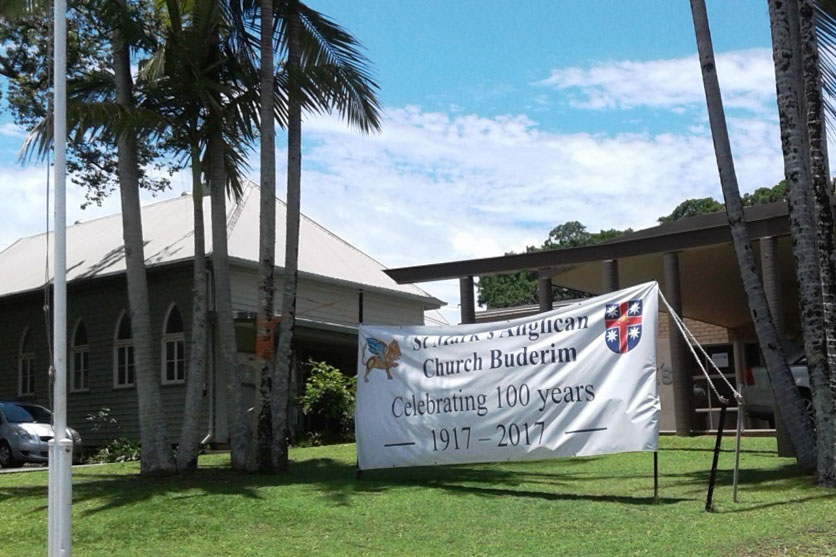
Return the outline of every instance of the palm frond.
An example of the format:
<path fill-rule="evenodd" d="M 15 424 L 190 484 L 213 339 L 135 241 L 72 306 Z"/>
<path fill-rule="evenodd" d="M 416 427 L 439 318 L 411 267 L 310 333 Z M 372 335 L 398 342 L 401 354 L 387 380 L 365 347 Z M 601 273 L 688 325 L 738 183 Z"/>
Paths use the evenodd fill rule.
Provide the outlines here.
<path fill-rule="evenodd" d="M 277 14 L 281 21 L 276 35 L 281 44 L 281 51 L 286 53 L 287 24 L 292 10 L 298 9 L 302 26 L 300 36 L 302 51 L 301 65 L 303 76 L 299 89 L 303 108 L 309 112 L 335 111 L 351 125 L 366 133 L 380 129 L 380 105 L 376 95 L 379 88 L 370 71 L 370 63 L 358 41 L 340 26 L 330 19 L 300 2 L 285 0 L 277 3 Z M 287 84 L 287 78 L 282 67 L 277 76 L 277 81 Z"/>
<path fill-rule="evenodd" d="M 822 87 L 825 94 L 823 99 L 826 116 L 830 124 L 836 123 L 836 0 L 816 0 L 816 35 L 819 47 L 819 62 L 822 78 Z"/>

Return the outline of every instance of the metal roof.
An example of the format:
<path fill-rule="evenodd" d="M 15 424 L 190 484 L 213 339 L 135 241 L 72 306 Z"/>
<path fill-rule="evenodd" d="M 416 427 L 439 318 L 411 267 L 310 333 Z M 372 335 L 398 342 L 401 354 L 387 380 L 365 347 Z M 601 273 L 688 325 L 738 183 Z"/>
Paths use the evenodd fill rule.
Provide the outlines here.
<path fill-rule="evenodd" d="M 431 310 L 444 304 L 413 284 L 399 284 L 384 273 L 385 266 L 302 214 L 300 229 L 299 274 L 328 282 L 350 284 L 368 290 L 379 290 L 403 297 L 419 299 Z M 120 213 L 72 225 L 67 228 L 67 280 L 71 281 L 119 274 L 125 272 L 124 248 Z M 150 204 L 142 208 L 142 217 L 146 264 L 151 267 L 188 260 L 194 255 L 192 197 L 185 193 L 180 197 Z M 53 233 L 20 238 L 0 253 L 0 296 L 32 291 L 44 286 L 47 255 L 49 251 L 49 276 L 51 280 Z M 250 181 L 245 187 L 240 204 L 228 203 L 227 223 L 230 260 L 252 265 L 258 265 L 259 225 L 259 187 Z M 276 234 L 275 260 L 277 268 L 283 266 L 285 249 L 284 234 L 286 218 L 286 203 L 276 199 Z M 207 255 L 212 251 L 211 232 L 210 199 L 207 195 L 204 202 Z"/>

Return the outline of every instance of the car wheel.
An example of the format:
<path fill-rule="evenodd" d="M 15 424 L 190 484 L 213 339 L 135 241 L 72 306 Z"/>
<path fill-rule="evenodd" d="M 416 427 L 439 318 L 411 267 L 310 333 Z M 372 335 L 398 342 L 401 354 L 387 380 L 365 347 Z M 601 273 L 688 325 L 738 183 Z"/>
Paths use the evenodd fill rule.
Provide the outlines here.
<path fill-rule="evenodd" d="M 5 441 L 0 441 L 0 467 L 5 468 L 11 468 L 18 467 L 21 465 L 15 459 L 13 453 L 9 444 Z"/>

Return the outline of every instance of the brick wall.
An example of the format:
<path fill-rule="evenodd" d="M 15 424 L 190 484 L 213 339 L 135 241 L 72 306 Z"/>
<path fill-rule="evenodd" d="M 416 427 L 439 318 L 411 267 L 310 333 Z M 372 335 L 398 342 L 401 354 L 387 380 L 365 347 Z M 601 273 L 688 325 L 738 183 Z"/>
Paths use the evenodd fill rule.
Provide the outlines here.
<path fill-rule="evenodd" d="M 686 327 L 697 339 L 702 345 L 715 344 L 721 344 L 730 342 L 728 331 L 726 328 L 720 326 L 691 319 L 685 317 L 684 322 Z M 667 339 L 669 336 L 669 322 L 667 313 L 659 311 L 658 337 Z"/>

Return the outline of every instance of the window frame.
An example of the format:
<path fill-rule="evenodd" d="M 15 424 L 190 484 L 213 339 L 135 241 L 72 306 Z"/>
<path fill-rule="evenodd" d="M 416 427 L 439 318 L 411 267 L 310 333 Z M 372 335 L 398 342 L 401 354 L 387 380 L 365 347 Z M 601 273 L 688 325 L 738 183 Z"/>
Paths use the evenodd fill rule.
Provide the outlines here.
<path fill-rule="evenodd" d="M 124 309 L 120 314 L 116 322 L 116 326 L 114 332 L 113 357 L 113 389 L 126 389 L 135 388 L 136 384 L 136 377 L 133 336 L 131 327 L 131 337 L 127 339 L 119 339 L 119 330 L 122 324 L 122 320 L 126 318 L 130 319 L 126 311 Z M 124 351 L 125 371 L 125 376 L 126 380 L 123 384 L 119 381 L 120 363 L 120 353 Z M 133 372 L 133 381 L 127 381 L 131 368 Z"/>
<path fill-rule="evenodd" d="M 30 327 L 26 325 L 20 340 L 18 354 L 18 390 L 17 388 L 18 397 L 30 397 L 35 396 L 35 380 L 33 367 L 34 359 L 34 353 L 28 345 Z M 24 389 L 24 363 L 26 370 L 26 385 L 27 389 Z"/>
<path fill-rule="evenodd" d="M 166 313 L 162 325 L 161 348 L 160 356 L 161 362 L 161 385 L 181 385 L 185 383 L 186 375 L 185 336 L 182 314 L 175 303 L 171 303 Z M 180 316 L 181 326 L 181 330 L 175 332 L 167 333 L 170 316 L 175 309 Z M 168 375 L 169 362 L 174 365 L 174 378 L 169 380 Z M 168 350 L 169 344 L 173 345 L 174 358 L 170 360 Z M 178 368 L 178 363 L 182 366 Z"/>
<path fill-rule="evenodd" d="M 86 336 L 86 327 L 80 317 L 74 326 L 71 338 L 71 344 L 69 361 L 70 365 L 69 382 L 69 389 L 70 393 L 90 392 L 90 383 L 89 338 L 86 344 L 80 345 L 76 345 L 76 337 L 80 326 L 84 327 Z M 85 365 L 81 371 L 82 385 L 79 387 L 76 386 L 77 365 L 77 356 L 80 357 Z"/>

